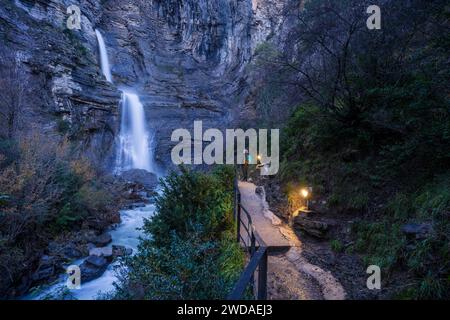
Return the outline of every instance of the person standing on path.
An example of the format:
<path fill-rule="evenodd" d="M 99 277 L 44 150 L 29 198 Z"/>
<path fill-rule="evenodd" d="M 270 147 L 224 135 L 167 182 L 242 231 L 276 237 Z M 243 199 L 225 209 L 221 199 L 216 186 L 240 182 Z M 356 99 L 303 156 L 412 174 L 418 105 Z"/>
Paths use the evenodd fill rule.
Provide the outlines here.
<path fill-rule="evenodd" d="M 248 181 L 248 176 L 249 158 L 249 151 L 246 149 L 244 149 L 244 163 L 242 167 L 243 175 L 243 179 L 244 181 Z"/>

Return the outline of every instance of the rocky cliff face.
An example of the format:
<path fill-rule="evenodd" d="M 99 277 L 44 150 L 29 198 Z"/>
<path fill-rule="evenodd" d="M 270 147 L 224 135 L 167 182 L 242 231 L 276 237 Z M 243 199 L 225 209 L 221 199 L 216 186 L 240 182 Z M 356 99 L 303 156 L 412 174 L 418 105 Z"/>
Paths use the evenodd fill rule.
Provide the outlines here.
<path fill-rule="evenodd" d="M 23 116 L 24 130 L 28 133 L 31 128 L 47 135 L 56 135 L 68 130 L 74 140 L 79 141 L 79 150 L 103 164 L 106 155 L 110 155 L 114 141 L 120 96 L 119 92 L 104 80 L 98 68 L 97 45 L 93 28 L 93 18 L 100 9 L 100 5 L 90 1 L 80 1 L 87 4 L 89 16 L 83 16 L 82 31 L 69 30 L 66 26 L 67 7 L 75 1 L 49 1 L 45 0 L 27 1 L 15 1 L 3 0 L 0 9 L 0 34 L 2 50 L 10 50 L 15 53 L 16 58 L 22 62 L 29 74 L 28 84 L 29 94 L 27 98 L 25 112 Z"/>
<path fill-rule="evenodd" d="M 285 23 L 284 9 L 292 1 L 286 0 L 133 0 L 14 0 L 1 0 L 0 15 L 0 30 L 1 46 L 12 48 L 28 70 L 31 78 L 30 89 L 33 93 L 33 99 L 28 101 L 29 110 L 26 123 L 43 131 L 54 134 L 66 127 L 74 140 L 79 141 L 79 149 L 104 166 L 111 166 L 113 162 L 115 139 L 119 126 L 120 87 L 133 88 L 140 96 L 145 108 L 149 126 L 153 131 L 157 158 L 164 166 L 170 162 L 171 134 L 174 128 L 192 128 L 194 120 L 203 120 L 204 126 L 222 128 L 233 125 L 238 118 L 240 110 L 251 104 L 251 86 L 246 69 L 258 44 L 269 38 L 276 38 L 282 36 Z M 114 85 L 108 84 L 101 74 L 95 28 L 102 31 L 110 55 Z M 67 7 L 74 4 L 81 8 L 82 17 L 81 30 L 70 30 L 66 28 Z"/>

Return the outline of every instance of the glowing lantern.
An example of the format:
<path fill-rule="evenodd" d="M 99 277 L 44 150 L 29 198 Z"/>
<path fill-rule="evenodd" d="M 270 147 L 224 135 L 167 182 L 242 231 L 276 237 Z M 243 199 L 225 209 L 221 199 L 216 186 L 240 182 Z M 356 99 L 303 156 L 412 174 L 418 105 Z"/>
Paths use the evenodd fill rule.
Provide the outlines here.
<path fill-rule="evenodd" d="M 309 210 L 309 199 L 311 195 L 312 191 L 312 188 L 310 187 L 306 187 L 308 188 L 302 188 L 300 191 L 301 196 L 306 200 L 306 209 Z"/>

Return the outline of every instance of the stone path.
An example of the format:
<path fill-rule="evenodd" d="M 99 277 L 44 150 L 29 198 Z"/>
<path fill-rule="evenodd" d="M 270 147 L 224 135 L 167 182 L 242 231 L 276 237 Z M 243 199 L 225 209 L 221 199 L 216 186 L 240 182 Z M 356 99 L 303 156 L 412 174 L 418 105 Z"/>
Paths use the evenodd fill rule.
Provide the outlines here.
<path fill-rule="evenodd" d="M 247 210 L 251 217 L 254 226 L 259 236 L 263 240 L 266 245 L 270 247 L 268 263 L 268 299 L 301 300 L 314 299 L 337 300 L 341 300 L 345 299 L 345 292 L 342 286 L 336 278 L 330 272 L 308 262 L 306 258 L 302 255 L 302 244 L 292 229 L 271 212 L 266 200 L 264 189 L 259 187 L 257 191 L 254 184 L 247 182 L 239 182 L 239 188 L 241 195 L 241 202 L 243 207 Z M 245 215 L 242 215 L 244 223 L 245 223 Z"/>
<path fill-rule="evenodd" d="M 254 184 L 246 182 L 239 182 L 239 188 L 241 195 L 241 202 L 244 208 L 247 210 L 251 217 L 253 225 L 257 231 L 258 234 L 265 244 L 270 247 L 279 248 L 280 250 L 287 249 L 292 245 L 289 240 L 281 231 L 282 221 L 271 212 L 262 200 L 260 196 L 255 193 L 256 186 Z M 245 213 L 241 213 L 241 218 L 245 223 L 247 222 Z M 246 235 L 244 231 L 242 234 Z"/>

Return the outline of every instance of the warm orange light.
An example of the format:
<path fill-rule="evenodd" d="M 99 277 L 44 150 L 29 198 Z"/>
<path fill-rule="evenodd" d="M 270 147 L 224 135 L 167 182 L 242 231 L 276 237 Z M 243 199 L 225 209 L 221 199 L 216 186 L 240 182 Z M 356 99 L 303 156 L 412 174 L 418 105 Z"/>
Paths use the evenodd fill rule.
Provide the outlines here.
<path fill-rule="evenodd" d="M 302 188 L 300 192 L 303 197 L 306 198 L 309 196 L 309 192 L 306 188 Z"/>
<path fill-rule="evenodd" d="M 261 155 L 258 155 L 257 158 L 260 162 L 261 159 Z"/>

